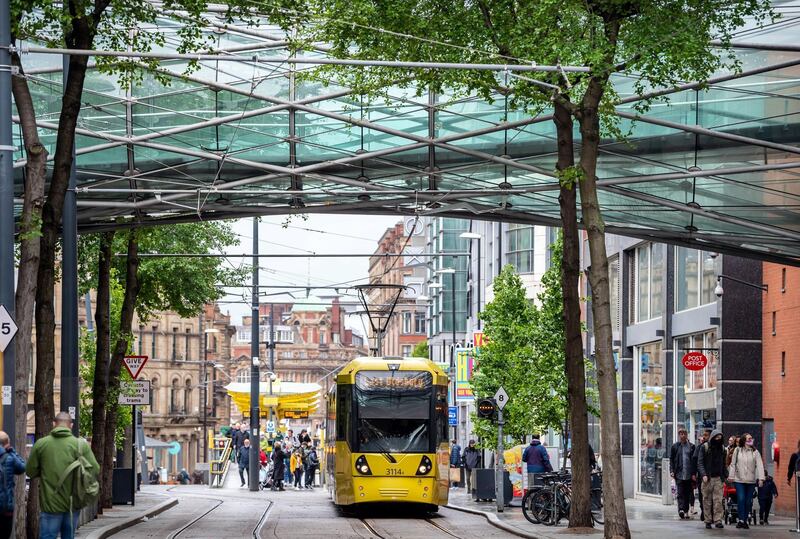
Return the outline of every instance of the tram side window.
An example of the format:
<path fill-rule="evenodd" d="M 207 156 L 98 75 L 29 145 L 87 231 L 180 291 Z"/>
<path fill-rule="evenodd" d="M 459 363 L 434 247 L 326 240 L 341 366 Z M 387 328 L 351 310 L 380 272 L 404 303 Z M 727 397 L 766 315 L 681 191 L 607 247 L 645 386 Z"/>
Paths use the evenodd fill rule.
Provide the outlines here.
<path fill-rule="evenodd" d="M 449 442 L 449 427 L 448 412 L 447 391 L 447 387 L 443 386 L 436 386 L 436 405 L 435 403 L 436 415 L 437 444 Z"/>
<path fill-rule="evenodd" d="M 347 434 L 349 430 L 351 419 L 351 408 L 352 400 L 350 397 L 351 393 L 350 386 L 341 386 L 337 388 L 336 403 L 336 441 L 347 441 Z"/>

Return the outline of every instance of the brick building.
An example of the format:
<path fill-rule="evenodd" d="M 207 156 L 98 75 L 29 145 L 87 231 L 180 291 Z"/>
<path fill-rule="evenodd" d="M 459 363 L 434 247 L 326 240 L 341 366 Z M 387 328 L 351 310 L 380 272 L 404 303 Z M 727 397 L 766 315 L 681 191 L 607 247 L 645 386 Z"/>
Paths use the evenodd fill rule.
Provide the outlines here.
<path fill-rule="evenodd" d="M 420 295 L 426 273 L 425 260 L 417 256 L 424 251 L 425 245 L 424 236 L 413 232 L 423 231 L 423 225 L 411 217 L 385 231 L 378 242 L 378 246 L 370 260 L 369 273 L 371 283 L 394 284 L 408 287 L 401 293 L 382 339 L 382 355 L 409 357 L 415 345 L 426 340 L 426 308 L 424 304 L 417 304 L 416 298 Z M 388 311 L 397 294 L 394 290 L 379 289 L 372 292 L 369 298 L 371 309 Z M 376 346 L 375 336 L 371 335 L 370 347 Z M 402 254 L 402 257 L 386 257 L 385 254 Z"/>
<path fill-rule="evenodd" d="M 797 443 L 800 438 L 800 390 L 800 362 L 797 357 L 800 346 L 800 268 L 764 263 L 763 268 L 764 283 L 768 285 L 768 291 L 763 294 L 763 353 L 762 372 L 764 389 L 763 400 L 764 455 L 768 470 L 774 475 L 780 495 L 775 502 L 777 512 L 784 514 L 795 514 L 795 494 L 786 484 L 787 468 L 790 456 L 797 448 Z M 773 458 L 773 446 L 776 442 L 779 449 L 780 459 L 776 462 Z"/>
<path fill-rule="evenodd" d="M 259 356 L 262 360 L 261 377 L 266 382 L 269 368 L 269 356 L 270 312 L 273 316 L 275 343 L 274 357 L 275 373 L 281 381 L 292 382 L 318 383 L 322 386 L 319 409 L 308 418 L 290 420 L 294 426 L 309 428 L 313 432 L 323 424 L 324 414 L 323 400 L 333 381 L 331 373 L 354 358 L 366 355 L 367 350 L 361 337 L 345 327 L 346 312 L 336 297 L 327 300 L 311 296 L 292 303 L 261 304 L 259 310 L 260 319 Z M 250 382 L 251 359 L 251 316 L 245 316 L 242 326 L 237 327 L 230 370 L 231 379 L 237 382 Z M 235 409 L 231 411 L 234 420 L 240 420 L 246 417 L 245 411 Z"/>

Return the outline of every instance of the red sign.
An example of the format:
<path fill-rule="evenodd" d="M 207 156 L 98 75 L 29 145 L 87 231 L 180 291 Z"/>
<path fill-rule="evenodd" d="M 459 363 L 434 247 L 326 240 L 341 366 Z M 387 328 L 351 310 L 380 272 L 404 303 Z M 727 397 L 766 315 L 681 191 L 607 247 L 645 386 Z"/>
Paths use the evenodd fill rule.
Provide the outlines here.
<path fill-rule="evenodd" d="M 485 334 L 482 332 L 477 332 L 473 333 L 473 345 L 475 348 L 479 348 L 485 345 L 486 340 L 485 338 Z"/>
<path fill-rule="evenodd" d="M 695 351 L 693 352 L 689 352 L 683 356 L 682 361 L 683 366 L 688 370 L 697 371 L 704 369 L 708 364 L 708 359 L 704 354 L 700 352 Z"/>
<path fill-rule="evenodd" d="M 133 379 L 136 380 L 141 372 L 148 359 L 148 356 L 124 356 L 124 363 L 128 371 Z"/>

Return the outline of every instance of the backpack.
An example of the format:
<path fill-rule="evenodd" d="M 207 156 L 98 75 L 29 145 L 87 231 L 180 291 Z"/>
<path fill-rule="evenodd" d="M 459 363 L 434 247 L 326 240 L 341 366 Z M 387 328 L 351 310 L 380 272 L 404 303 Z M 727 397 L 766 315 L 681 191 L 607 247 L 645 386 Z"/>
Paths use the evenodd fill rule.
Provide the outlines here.
<path fill-rule="evenodd" d="M 84 456 L 81 450 L 81 444 L 86 444 L 86 442 L 79 439 L 78 444 L 78 456 L 61 474 L 57 487 L 59 489 L 61 488 L 68 477 L 74 472 L 73 488 L 70 499 L 71 510 L 76 510 L 84 508 L 93 502 L 97 497 L 99 493 L 99 484 L 97 476 L 92 470 L 92 466 Z"/>

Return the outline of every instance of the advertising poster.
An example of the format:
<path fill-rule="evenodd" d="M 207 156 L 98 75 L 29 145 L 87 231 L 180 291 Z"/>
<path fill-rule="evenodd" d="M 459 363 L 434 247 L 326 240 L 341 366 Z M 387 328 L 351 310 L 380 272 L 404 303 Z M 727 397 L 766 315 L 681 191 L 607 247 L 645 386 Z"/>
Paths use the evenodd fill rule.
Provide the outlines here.
<path fill-rule="evenodd" d="M 503 451 L 505 468 L 509 473 L 509 478 L 512 485 L 513 498 L 521 498 L 524 494 L 524 478 L 522 456 L 525 445 L 518 445 Z"/>
<path fill-rule="evenodd" d="M 472 401 L 474 398 L 470 382 L 472 375 L 474 360 L 471 349 L 457 349 L 456 354 L 456 402 Z"/>

